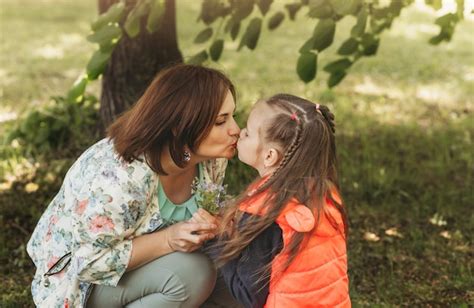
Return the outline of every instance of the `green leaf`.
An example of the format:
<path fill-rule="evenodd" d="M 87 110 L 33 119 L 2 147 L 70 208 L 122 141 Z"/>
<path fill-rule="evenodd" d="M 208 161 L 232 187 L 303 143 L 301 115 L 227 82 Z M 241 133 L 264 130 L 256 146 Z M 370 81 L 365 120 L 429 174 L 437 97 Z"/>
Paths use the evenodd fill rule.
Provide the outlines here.
<path fill-rule="evenodd" d="M 200 52 L 199 52 L 189 59 L 187 63 L 190 64 L 199 65 L 206 61 L 208 59 L 208 55 L 206 51 L 204 50 Z"/>
<path fill-rule="evenodd" d="M 93 43 L 97 43 L 101 45 L 105 45 L 112 41 L 120 38 L 122 34 L 122 30 L 120 28 L 117 24 L 109 24 L 101 28 L 96 32 L 92 34 L 87 37 L 87 40 Z"/>
<path fill-rule="evenodd" d="M 226 23 L 225 27 L 224 28 L 224 32 L 227 33 L 228 33 L 234 24 L 236 23 L 234 19 L 233 18 L 229 18 Z"/>
<path fill-rule="evenodd" d="M 331 88 L 335 86 L 341 82 L 344 78 L 346 76 L 346 72 L 344 71 L 338 71 L 331 74 L 327 82 L 328 87 Z"/>
<path fill-rule="evenodd" d="M 379 43 L 380 41 L 372 35 L 367 33 L 362 36 L 361 44 L 362 42 L 363 50 L 363 54 L 367 56 L 370 56 L 375 55 L 378 49 Z"/>
<path fill-rule="evenodd" d="M 315 37 L 311 37 L 300 47 L 299 52 L 301 53 L 308 52 L 312 50 L 315 43 L 316 38 Z"/>
<path fill-rule="evenodd" d="M 217 18 L 222 17 L 227 15 L 231 12 L 231 8 L 224 3 L 220 0 L 203 0 L 202 3 L 200 16 L 199 16 L 198 20 L 200 19 L 207 25 L 209 25 L 217 19 Z"/>
<path fill-rule="evenodd" d="M 440 32 L 439 34 L 430 38 L 429 43 L 433 45 L 438 45 L 440 43 L 445 40 L 447 41 L 449 40 L 449 36 L 447 36 L 444 32 Z"/>
<path fill-rule="evenodd" d="M 231 1 L 232 3 L 233 9 L 234 9 L 232 17 L 233 18 L 237 21 L 240 21 L 246 18 L 252 13 L 254 5 L 254 0 L 239 0 L 237 1 Z"/>
<path fill-rule="evenodd" d="M 251 50 L 255 49 L 256 46 L 260 35 L 261 29 L 262 20 L 260 18 L 256 17 L 250 21 L 250 22 L 241 40 L 238 50 L 240 50 L 243 46 L 247 46 Z"/>
<path fill-rule="evenodd" d="M 120 29 L 120 33 L 115 37 L 109 40 L 104 40 L 99 46 L 101 51 L 105 53 L 111 53 L 114 49 L 115 47 L 122 37 L 123 33 L 121 28 L 118 29 Z"/>
<path fill-rule="evenodd" d="M 146 1 L 141 1 L 137 2 L 135 7 L 132 9 L 128 15 L 124 25 L 124 28 L 126 32 L 130 38 L 133 38 L 139 34 L 140 30 L 140 23 L 141 19 L 147 12 L 149 3 Z"/>
<path fill-rule="evenodd" d="M 323 19 L 332 17 L 333 13 L 332 7 L 327 2 L 326 0 L 312 0 L 314 1 L 310 1 L 308 5 L 310 9 L 308 15 L 310 17 L 314 18 Z"/>
<path fill-rule="evenodd" d="M 458 15 L 452 13 L 448 13 L 436 19 L 435 24 L 439 25 L 441 28 L 440 33 L 436 36 L 433 37 L 429 40 L 430 44 L 436 45 L 443 41 L 450 41 L 454 32 L 456 24 L 460 21 Z"/>
<path fill-rule="evenodd" d="M 208 27 L 200 32 L 196 37 L 194 41 L 194 43 L 203 43 L 210 39 L 211 38 L 213 33 L 213 29 L 210 27 Z"/>
<path fill-rule="evenodd" d="M 324 67 L 324 71 L 328 72 L 329 73 L 333 73 L 341 71 L 346 71 L 353 63 L 347 58 L 342 58 L 344 59 L 337 60 L 332 62 L 328 64 Z"/>
<path fill-rule="evenodd" d="M 338 50 L 338 54 L 343 55 L 349 55 L 354 53 L 357 49 L 359 44 L 357 40 L 351 37 L 352 38 L 347 39 L 340 47 Z"/>
<path fill-rule="evenodd" d="M 120 40 L 122 36 L 121 34 L 118 38 L 114 39 L 111 41 L 104 44 L 100 45 L 100 51 L 102 51 L 104 53 L 112 53 L 112 52 L 117 44 Z"/>
<path fill-rule="evenodd" d="M 389 9 L 390 13 L 392 14 L 391 18 L 392 20 L 395 16 L 399 16 L 401 12 L 401 11 L 405 5 L 404 4 L 402 1 L 394 1 L 390 4 Z"/>
<path fill-rule="evenodd" d="M 231 29 L 230 32 L 232 40 L 235 40 L 237 37 L 240 30 L 240 27 L 241 23 L 239 22 L 233 24 Z"/>
<path fill-rule="evenodd" d="M 391 27 L 391 26 L 393 19 L 393 18 L 376 19 L 372 18 L 370 22 L 370 27 L 372 35 L 373 34 L 379 34 L 386 29 Z"/>
<path fill-rule="evenodd" d="M 457 15 L 452 13 L 448 13 L 440 17 L 435 20 L 435 24 L 436 24 L 442 27 L 447 27 L 451 26 L 459 21 L 459 19 Z"/>
<path fill-rule="evenodd" d="M 382 7 L 380 8 L 374 8 L 370 11 L 373 18 L 374 19 L 379 20 L 384 19 L 388 19 L 392 17 L 392 13 L 389 7 Z"/>
<path fill-rule="evenodd" d="M 327 5 L 327 0 L 309 0 L 308 2 L 308 6 L 310 10 L 317 10 L 321 8 L 326 5 Z"/>
<path fill-rule="evenodd" d="M 104 26 L 110 23 L 118 23 L 121 19 L 123 15 L 125 7 L 125 6 L 123 2 L 118 2 L 109 7 L 107 11 L 99 16 L 92 24 L 91 22 L 91 29 L 95 32 Z"/>
<path fill-rule="evenodd" d="M 263 15 L 265 16 L 267 12 L 268 12 L 273 1 L 274 0 L 259 0 L 257 3 L 257 5 L 259 8 L 262 14 Z"/>
<path fill-rule="evenodd" d="M 67 95 L 67 100 L 71 102 L 76 102 L 81 101 L 85 91 L 88 81 L 87 76 L 85 75 L 81 75 L 75 82 L 72 87 L 69 91 Z"/>
<path fill-rule="evenodd" d="M 288 11 L 290 19 L 291 20 L 295 20 L 296 15 L 299 10 L 300 10 L 302 6 L 301 3 L 294 3 L 290 4 L 286 4 L 285 7 Z"/>
<path fill-rule="evenodd" d="M 317 70 L 317 55 L 311 52 L 305 52 L 301 54 L 300 55 L 297 62 L 297 73 L 300 79 L 306 83 L 307 83 L 311 81 L 315 78 Z"/>
<path fill-rule="evenodd" d="M 352 4 L 352 6 L 350 12 L 351 15 L 357 16 L 361 9 L 365 9 L 364 4 L 365 1 L 363 0 L 351 0 Z"/>
<path fill-rule="evenodd" d="M 335 33 L 335 29 L 336 25 L 333 19 L 321 19 L 318 23 L 314 31 L 313 36 L 315 39 L 313 49 L 318 50 L 319 52 L 325 49 L 330 46 L 333 42 Z"/>
<path fill-rule="evenodd" d="M 353 28 L 351 30 L 351 36 L 354 37 L 359 37 L 363 35 L 365 31 L 367 20 L 367 11 L 365 7 L 363 7 L 359 12 L 357 17 L 357 21 Z"/>
<path fill-rule="evenodd" d="M 343 16 L 346 15 L 350 14 L 353 8 L 354 0 L 330 0 L 330 3 L 334 11 L 338 14 Z"/>
<path fill-rule="evenodd" d="M 218 61 L 222 53 L 224 45 L 224 41 L 221 39 L 214 41 L 209 50 L 210 56 L 213 61 Z"/>
<path fill-rule="evenodd" d="M 159 28 L 161 24 L 162 18 L 164 14 L 165 10 L 165 5 L 163 1 L 164 0 L 153 0 L 147 20 L 147 26 L 146 24 L 147 32 L 152 33 L 156 32 Z"/>
<path fill-rule="evenodd" d="M 283 21 L 285 16 L 284 13 L 280 12 L 276 12 L 270 19 L 268 23 L 268 28 L 269 30 L 273 30 L 277 28 L 282 22 Z"/>
<path fill-rule="evenodd" d="M 441 9 L 442 5 L 442 0 L 425 0 L 425 3 L 428 5 L 432 7 L 436 10 L 437 10 Z"/>
<path fill-rule="evenodd" d="M 87 75 L 89 80 L 94 80 L 98 78 L 103 72 L 110 58 L 111 54 L 112 53 L 102 52 L 101 50 L 97 50 L 92 56 L 87 66 Z"/>
<path fill-rule="evenodd" d="M 230 31 L 230 33 L 232 40 L 235 40 L 238 35 L 240 28 L 241 23 L 235 19 L 234 18 L 230 18 L 226 24 L 224 31 L 226 32 L 226 33 Z"/>

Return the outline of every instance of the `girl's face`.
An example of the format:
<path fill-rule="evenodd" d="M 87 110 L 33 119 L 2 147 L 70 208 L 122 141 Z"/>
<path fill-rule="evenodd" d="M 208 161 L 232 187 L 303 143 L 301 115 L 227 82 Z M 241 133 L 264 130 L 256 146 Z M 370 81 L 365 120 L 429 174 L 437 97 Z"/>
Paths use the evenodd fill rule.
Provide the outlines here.
<path fill-rule="evenodd" d="M 199 146 L 195 154 L 196 155 L 204 159 L 221 158 L 232 158 L 235 154 L 237 143 L 239 137 L 240 129 L 234 119 L 233 114 L 235 110 L 235 103 L 231 92 L 228 91 L 227 95 L 219 112 L 215 123 L 209 134 L 202 142 Z"/>
<path fill-rule="evenodd" d="M 264 165 L 263 147 L 261 134 L 263 133 L 263 123 L 266 117 L 265 110 L 270 108 L 265 108 L 266 104 L 262 103 L 257 103 L 250 113 L 247 122 L 247 127 L 242 129 L 240 134 L 240 138 L 237 145 L 239 160 L 252 167 L 258 170 L 263 169 Z"/>

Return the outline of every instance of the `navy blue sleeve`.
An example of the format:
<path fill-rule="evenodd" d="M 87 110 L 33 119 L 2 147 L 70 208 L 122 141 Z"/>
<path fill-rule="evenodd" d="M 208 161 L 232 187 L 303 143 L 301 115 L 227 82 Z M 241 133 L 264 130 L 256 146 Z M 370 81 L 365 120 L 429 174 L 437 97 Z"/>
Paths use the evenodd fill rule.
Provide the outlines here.
<path fill-rule="evenodd" d="M 263 307 L 266 301 L 269 291 L 270 273 L 262 271 L 267 265 L 271 263 L 273 259 L 281 250 L 283 246 L 282 232 L 279 226 L 275 222 L 256 237 L 243 251 L 239 257 L 228 262 L 221 268 L 221 272 L 226 284 L 234 298 L 246 307 L 250 308 L 259 307 Z M 211 258 L 215 259 L 218 255 L 218 249 L 214 249 L 210 254 Z M 243 225 L 250 215 L 244 212 L 241 222 Z M 262 275 L 266 278 L 261 280 Z"/>

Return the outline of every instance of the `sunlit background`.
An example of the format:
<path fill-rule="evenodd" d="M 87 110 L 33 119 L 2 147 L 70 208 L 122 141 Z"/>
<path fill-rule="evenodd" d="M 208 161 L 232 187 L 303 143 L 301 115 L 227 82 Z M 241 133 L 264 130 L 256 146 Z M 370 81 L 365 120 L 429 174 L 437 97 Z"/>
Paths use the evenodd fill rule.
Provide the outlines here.
<path fill-rule="evenodd" d="M 351 220 L 349 247 L 351 294 L 355 306 L 382 306 L 467 307 L 474 302 L 473 271 L 474 198 L 473 194 L 474 152 L 472 141 L 474 130 L 474 0 L 465 1 L 464 19 L 458 23 L 451 41 L 434 46 L 427 42 L 440 31 L 434 22 L 436 18 L 457 9 L 456 0 L 441 1 L 442 8 L 436 11 L 422 0 L 403 10 L 390 29 L 383 33 L 376 56 L 362 58 L 351 67 L 346 78 L 336 88 L 327 88 L 328 74 L 322 69 L 326 64 L 339 58 L 336 52 L 355 22 L 355 18 L 347 17 L 337 24 L 335 43 L 319 55 L 317 78 L 307 85 L 299 79 L 296 70 L 298 50 L 313 30 L 316 21 L 305 17 L 306 12 L 299 12 L 295 21 L 285 20 L 277 30 L 271 32 L 265 27 L 255 50 L 237 50 L 239 41 L 226 41 L 224 52 L 218 63 L 207 63 L 227 73 L 237 87 L 240 124 L 244 123 L 249 108 L 257 99 L 281 92 L 288 92 L 328 105 L 336 115 L 341 185 Z M 52 105 L 52 97 L 65 95 L 78 76 L 83 73 L 95 46 L 86 40 L 92 21 L 97 18 L 97 1 L 49 0 L 0 0 L 0 139 L 6 140 L 8 132 L 28 112 Z M 54 195 L 73 157 L 63 157 L 64 149 L 55 158 L 44 161 L 23 151 L 21 142 L 14 140 L 0 146 L 0 262 L 2 266 L 0 307 L 31 306 L 29 291 L 32 266 L 23 248 L 40 214 Z M 177 25 L 179 45 L 185 60 L 203 48 L 192 42 L 205 25 L 197 21 L 201 1 L 177 0 Z M 246 184 L 249 175 L 233 162 L 227 178 L 237 192 Z M 100 98 L 100 80 L 88 85 L 87 92 Z M 286 1 L 275 1 L 274 6 L 282 8 Z"/>

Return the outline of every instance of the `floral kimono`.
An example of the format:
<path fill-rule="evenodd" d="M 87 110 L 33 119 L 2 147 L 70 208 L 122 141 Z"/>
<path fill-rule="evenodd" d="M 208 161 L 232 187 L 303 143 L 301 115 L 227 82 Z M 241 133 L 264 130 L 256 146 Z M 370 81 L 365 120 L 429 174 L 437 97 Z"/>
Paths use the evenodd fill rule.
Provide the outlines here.
<path fill-rule="evenodd" d="M 32 293 L 35 304 L 40 307 L 84 307 L 93 284 L 116 286 L 126 270 L 131 254 L 133 238 L 156 230 L 163 226 L 163 220 L 160 215 L 157 195 L 158 177 L 146 163 L 138 160 L 128 163 L 119 158 L 110 139 L 103 139 L 84 152 L 73 165 L 66 175 L 61 188 L 40 219 L 27 246 L 27 251 L 36 266 L 36 272 L 32 284 Z M 222 184 L 227 163 L 227 159 L 216 159 L 203 162 L 201 178 L 206 182 Z"/>

